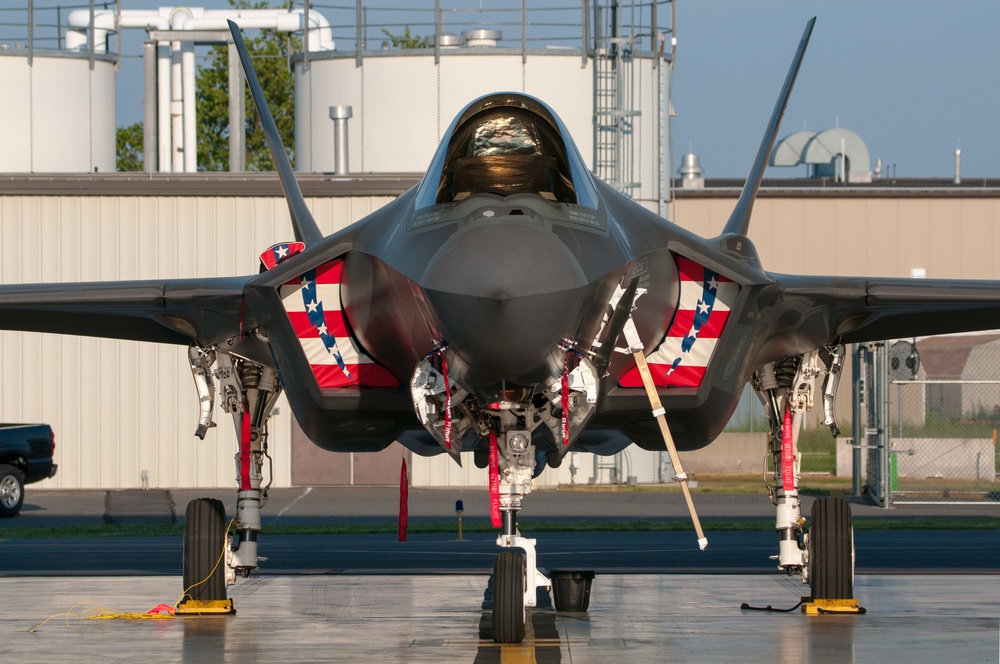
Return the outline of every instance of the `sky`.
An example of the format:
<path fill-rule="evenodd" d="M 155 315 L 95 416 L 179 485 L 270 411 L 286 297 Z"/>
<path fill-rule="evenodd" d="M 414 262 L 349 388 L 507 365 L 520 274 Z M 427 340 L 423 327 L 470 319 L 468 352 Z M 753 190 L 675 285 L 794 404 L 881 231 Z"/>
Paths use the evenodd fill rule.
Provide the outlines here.
<path fill-rule="evenodd" d="M 779 137 L 806 129 L 815 132 L 839 126 L 854 131 L 866 142 L 873 162 L 881 157 L 885 170 L 899 177 L 951 177 L 954 173 L 954 150 L 962 148 L 962 178 L 1000 177 L 1000 50 L 995 47 L 1000 21 L 1000 1 L 987 0 L 935 3 L 910 0 L 677 0 L 675 32 L 678 42 L 673 84 L 675 165 L 688 150 L 698 153 L 706 177 L 745 177 L 807 19 L 816 16 L 818 20 Z M 129 30 L 123 37 L 124 56 L 118 79 L 117 122 L 120 127 L 142 119 L 141 31 Z M 141 9 L 182 4 L 167 0 L 122 0 L 123 9 Z M 228 0 L 203 0 L 189 4 L 212 9 L 229 8 Z M 768 168 L 767 177 L 784 177 L 805 174 L 796 169 Z M 517 5 L 516 0 L 481 0 L 487 4 Z M 387 6 L 394 0 L 365 0 L 366 5 Z"/>
<path fill-rule="evenodd" d="M 866 142 L 873 161 L 878 157 L 900 177 L 951 177 L 954 172 L 954 150 L 961 147 L 963 178 L 1000 176 L 1000 77 L 1000 51 L 995 46 L 1000 17 L 1000 2 L 962 0 L 946 3 L 882 0 L 794 1 L 678 0 L 676 30 L 678 42 L 673 95 L 677 116 L 674 126 L 676 162 L 688 150 L 698 153 L 707 177 L 745 177 L 806 21 L 816 15 L 817 22 L 783 122 L 780 137 L 805 129 L 816 132 L 838 126 L 854 131 Z M 770 168 L 769 177 L 794 169 Z"/>

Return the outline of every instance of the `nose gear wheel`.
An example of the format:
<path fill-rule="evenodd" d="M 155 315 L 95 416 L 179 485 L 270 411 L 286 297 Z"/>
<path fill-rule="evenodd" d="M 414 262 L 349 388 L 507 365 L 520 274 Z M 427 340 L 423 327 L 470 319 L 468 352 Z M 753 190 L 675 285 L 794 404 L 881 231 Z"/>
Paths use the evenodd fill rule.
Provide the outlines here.
<path fill-rule="evenodd" d="M 501 551 L 496 557 L 493 574 L 493 589 L 492 632 L 494 641 L 498 643 L 520 643 L 524 638 L 525 630 L 524 591 L 526 569 L 524 557 L 518 551 Z"/>

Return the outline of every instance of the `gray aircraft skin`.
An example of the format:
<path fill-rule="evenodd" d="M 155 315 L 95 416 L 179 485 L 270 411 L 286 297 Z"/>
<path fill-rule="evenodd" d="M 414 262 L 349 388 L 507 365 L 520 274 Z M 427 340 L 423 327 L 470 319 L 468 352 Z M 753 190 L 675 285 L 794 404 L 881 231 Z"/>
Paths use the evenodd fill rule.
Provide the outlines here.
<path fill-rule="evenodd" d="M 215 278 L 0 286 L 0 328 L 214 347 L 276 369 L 296 419 L 309 438 L 324 449 L 347 452 L 377 451 L 398 440 L 421 455 L 486 449 L 489 428 L 499 425 L 498 412 L 516 413 L 512 426 L 531 430 L 540 455 L 556 465 L 569 448 L 611 454 L 631 444 L 659 450 L 662 442 L 641 384 L 622 380 L 635 365 L 629 354 L 612 352 L 629 317 L 650 357 L 677 324 L 694 332 L 694 342 L 715 346 L 691 380 L 658 382 L 658 392 L 679 449 L 703 448 L 719 435 L 735 408 L 744 385 L 761 365 L 842 343 L 1000 327 L 1000 283 L 993 281 L 924 280 L 779 275 L 765 271 L 747 234 L 752 205 L 813 25 L 810 21 L 800 43 L 739 202 L 720 237 L 702 239 L 647 210 L 590 174 L 560 119 L 542 101 L 517 93 L 496 93 L 472 102 L 451 124 L 421 183 L 378 211 L 325 238 L 305 205 L 276 133 L 270 137 L 301 251 L 257 275 Z M 378 368 L 376 381 L 320 379 L 307 356 L 281 288 L 332 265 L 341 270 L 339 297 L 345 325 L 327 352 L 352 343 L 368 369 Z M 445 449 L 440 424 L 421 422 L 411 385 L 416 367 L 427 360 L 439 372 L 442 348 L 456 400 L 452 402 L 455 446 Z M 728 314 L 711 339 L 681 318 L 682 272 L 690 266 L 703 278 L 697 307 L 710 295 L 711 277 L 726 284 Z M 562 378 L 587 357 L 597 372 L 596 400 L 572 425 L 568 443 L 559 436 Z M 261 117 L 270 115 L 256 83 Z M 686 355 L 676 362 L 676 369 L 691 369 Z M 570 411 L 584 400 L 572 393 Z"/>

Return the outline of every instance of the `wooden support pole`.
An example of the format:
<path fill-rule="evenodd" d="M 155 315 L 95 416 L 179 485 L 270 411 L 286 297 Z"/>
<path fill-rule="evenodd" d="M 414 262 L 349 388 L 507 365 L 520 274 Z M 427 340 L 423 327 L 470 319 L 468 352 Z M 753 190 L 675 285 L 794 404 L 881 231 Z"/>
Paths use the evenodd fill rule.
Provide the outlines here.
<path fill-rule="evenodd" d="M 662 405 L 642 350 L 638 350 L 633 354 L 651 405 L 653 414 L 658 422 L 664 441 L 688 508 L 698 539 L 699 549 L 704 550 L 709 542 L 705 536 L 691 496 L 687 477 L 683 470 L 679 456 L 665 417 L 665 412 Z"/>

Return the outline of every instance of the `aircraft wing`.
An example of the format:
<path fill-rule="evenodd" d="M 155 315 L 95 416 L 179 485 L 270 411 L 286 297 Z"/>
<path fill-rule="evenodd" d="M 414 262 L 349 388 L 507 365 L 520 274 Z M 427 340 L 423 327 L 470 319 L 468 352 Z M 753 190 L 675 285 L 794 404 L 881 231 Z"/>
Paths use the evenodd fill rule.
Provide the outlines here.
<path fill-rule="evenodd" d="M 821 277 L 779 275 L 778 279 L 786 306 L 805 305 L 817 312 L 826 311 L 828 342 L 839 341 L 850 343 L 905 337 L 1000 329 L 1000 280 L 961 280 L 902 278 Z"/>
<path fill-rule="evenodd" d="M 200 345 L 206 345 L 238 335 L 240 327 L 250 328 L 256 325 L 247 315 L 243 306 L 243 288 L 251 277 L 214 278 L 10 285 L 0 286 L 0 329 L 56 333 L 187 345 L 194 341 Z"/>

